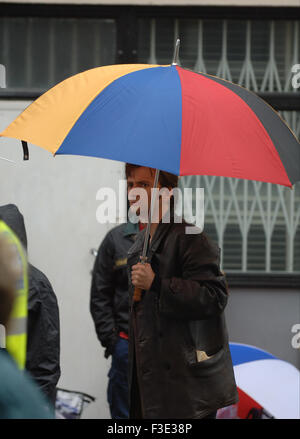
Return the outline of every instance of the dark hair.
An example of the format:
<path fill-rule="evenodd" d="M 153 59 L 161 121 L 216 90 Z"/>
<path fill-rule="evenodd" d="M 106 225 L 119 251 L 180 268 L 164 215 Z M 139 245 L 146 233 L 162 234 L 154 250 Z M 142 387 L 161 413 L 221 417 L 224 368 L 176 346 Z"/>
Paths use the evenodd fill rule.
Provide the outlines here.
<path fill-rule="evenodd" d="M 161 187 L 174 188 L 178 186 L 178 176 L 174 174 L 164 171 L 160 171 L 159 176 L 159 182 L 161 186 Z M 125 171 L 126 179 L 131 175 L 132 170 L 143 166 L 127 163 L 126 163 L 125 167 Z M 155 173 L 155 168 L 153 168 L 149 167 L 150 171 Z"/>

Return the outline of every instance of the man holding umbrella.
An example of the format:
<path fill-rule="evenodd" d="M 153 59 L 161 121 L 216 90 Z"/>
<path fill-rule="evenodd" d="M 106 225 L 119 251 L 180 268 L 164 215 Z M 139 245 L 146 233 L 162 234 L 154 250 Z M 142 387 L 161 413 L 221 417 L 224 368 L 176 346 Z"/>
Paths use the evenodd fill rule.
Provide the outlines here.
<path fill-rule="evenodd" d="M 151 223 L 146 263 L 139 262 L 145 236 L 145 230 L 141 231 L 129 251 L 127 260 L 131 303 L 129 342 L 129 376 L 130 418 L 162 418 L 188 419 L 195 418 L 215 418 L 217 409 L 237 402 L 238 398 L 229 348 L 224 313 L 228 298 L 228 290 L 226 280 L 220 269 L 220 249 L 203 233 L 185 234 L 187 222 L 175 220 L 173 195 L 170 190 L 170 222 L 161 221 L 164 214 L 161 199 L 159 205 L 159 223 Z M 126 171 L 129 188 L 142 187 L 147 193 L 150 204 L 154 182 L 154 169 L 127 164 Z M 143 290 L 140 300 L 135 300 L 134 292 L 136 288 Z M 163 186 L 159 177 L 158 188 Z M 168 185 L 168 189 L 174 189 L 175 185 Z"/>

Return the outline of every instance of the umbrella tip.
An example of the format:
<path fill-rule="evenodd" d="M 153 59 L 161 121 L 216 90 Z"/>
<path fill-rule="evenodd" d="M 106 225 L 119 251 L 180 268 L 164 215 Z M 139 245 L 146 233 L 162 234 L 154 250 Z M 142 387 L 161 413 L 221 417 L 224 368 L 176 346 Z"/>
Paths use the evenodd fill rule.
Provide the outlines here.
<path fill-rule="evenodd" d="M 173 60 L 172 65 L 178 65 L 179 50 L 180 46 L 180 40 L 178 37 L 175 44 L 175 46 Z"/>

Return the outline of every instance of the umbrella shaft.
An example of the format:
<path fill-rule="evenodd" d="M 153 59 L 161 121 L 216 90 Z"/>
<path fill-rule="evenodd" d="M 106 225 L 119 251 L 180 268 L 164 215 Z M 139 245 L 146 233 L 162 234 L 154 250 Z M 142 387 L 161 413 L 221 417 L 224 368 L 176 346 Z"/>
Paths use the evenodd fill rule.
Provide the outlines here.
<path fill-rule="evenodd" d="M 151 196 L 151 203 L 150 208 L 148 214 L 148 222 L 146 228 L 144 244 L 142 254 L 141 262 L 144 263 L 146 257 L 148 241 L 150 232 L 151 220 L 154 208 L 155 202 L 156 201 L 154 196 Z M 159 174 L 159 169 L 156 169 L 156 170 L 153 189 L 157 188 L 158 184 Z"/>

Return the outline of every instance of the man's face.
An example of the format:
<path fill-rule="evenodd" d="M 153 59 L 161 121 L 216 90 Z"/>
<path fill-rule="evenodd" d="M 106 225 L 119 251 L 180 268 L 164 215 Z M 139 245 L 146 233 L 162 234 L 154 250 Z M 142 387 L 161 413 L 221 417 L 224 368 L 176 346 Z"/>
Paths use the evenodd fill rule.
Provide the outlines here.
<path fill-rule="evenodd" d="M 153 188 L 154 182 L 155 173 L 151 169 L 147 167 L 139 167 L 132 170 L 130 175 L 127 180 L 127 184 L 128 196 L 131 189 L 140 188 L 144 189 L 146 191 L 148 199 L 148 206 L 150 206 L 151 198 L 151 188 Z M 138 195 L 135 200 L 129 200 L 130 207 L 140 199 Z"/>
<path fill-rule="evenodd" d="M 148 167 L 139 167 L 133 169 L 130 175 L 127 180 L 127 190 L 130 207 L 135 204 L 141 199 L 139 203 L 143 210 L 144 211 L 140 212 L 140 208 L 136 209 L 136 215 L 141 215 L 140 220 L 143 222 L 147 222 L 148 218 L 148 213 L 150 208 L 152 195 L 151 190 L 154 186 L 155 174 L 155 170 Z M 170 201 L 169 201 L 171 194 L 173 196 L 172 187 L 163 189 L 167 189 L 167 193 L 168 194 L 164 193 L 164 200 L 168 200 L 166 204 L 163 205 L 162 198 L 159 193 L 159 203 L 155 206 L 160 210 L 156 211 L 159 215 L 159 218 L 161 218 L 162 214 L 168 209 Z M 141 197 L 137 194 L 132 194 L 132 201 L 129 197 L 130 191 L 133 189 L 143 189 L 146 193 L 146 197 Z M 161 183 L 158 181 L 158 190 L 162 189 Z M 157 221 L 155 219 L 155 212 L 154 215 L 153 221 Z"/>
<path fill-rule="evenodd" d="M 155 172 L 151 168 L 145 167 L 139 167 L 132 170 L 130 175 L 127 180 L 127 184 L 128 196 L 131 189 L 140 188 L 144 189 L 147 194 L 148 205 L 145 206 L 147 213 L 151 202 L 151 187 L 152 189 L 154 184 Z M 138 201 L 141 198 L 137 195 L 134 200 L 129 200 L 130 207 Z M 135 212 L 139 215 L 140 208 Z M 158 185 L 159 189 L 161 187 L 159 183 Z"/>

